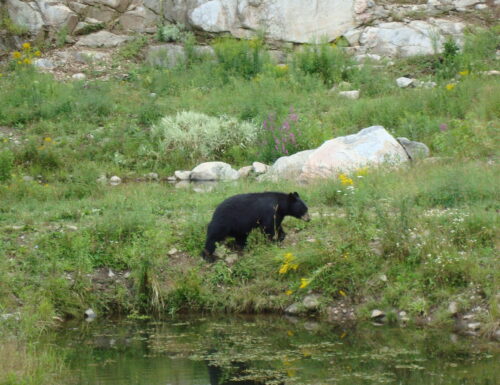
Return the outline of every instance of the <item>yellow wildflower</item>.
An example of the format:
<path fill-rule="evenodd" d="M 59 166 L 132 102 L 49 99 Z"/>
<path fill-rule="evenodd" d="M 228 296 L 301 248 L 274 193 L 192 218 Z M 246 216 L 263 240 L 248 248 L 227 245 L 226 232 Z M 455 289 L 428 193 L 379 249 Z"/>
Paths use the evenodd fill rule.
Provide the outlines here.
<path fill-rule="evenodd" d="M 22 64 L 22 61 L 18 61 L 17 64 L 20 65 Z"/>
<path fill-rule="evenodd" d="M 279 274 L 286 274 L 289 268 L 289 265 L 285 263 L 286 264 L 282 264 L 279 270 Z"/>
<path fill-rule="evenodd" d="M 362 167 L 364 168 L 358 168 L 360 169 L 356 170 L 356 176 L 366 176 L 368 173 L 368 168 L 366 167 Z"/>
<path fill-rule="evenodd" d="M 23 43 L 22 48 L 25 50 L 27 50 L 31 48 L 31 46 L 29 42 L 25 42 L 27 43 Z"/>
<path fill-rule="evenodd" d="M 293 336 L 294 335 L 293 331 L 289 330 L 287 332 L 288 337 L 289 336 Z"/>
<path fill-rule="evenodd" d="M 292 290 L 288 290 L 284 293 L 289 296 L 294 293 L 293 292 Z"/>
<path fill-rule="evenodd" d="M 346 338 L 344 337 L 348 334 L 345 332 L 343 332 L 340 337 L 340 339 Z"/>
<path fill-rule="evenodd" d="M 41 51 L 38 50 L 33 54 L 38 57 L 41 56 Z"/>
<path fill-rule="evenodd" d="M 52 138 L 50 137 L 46 137 L 45 136 L 44 141 L 48 143 L 52 142 Z"/>
<path fill-rule="evenodd" d="M 306 357 L 310 357 L 312 355 L 311 351 L 307 349 L 303 349 L 302 352 L 303 356 Z"/>
<path fill-rule="evenodd" d="M 346 186 L 353 185 L 353 180 L 344 174 L 340 174 L 339 177 L 340 180 L 342 185 Z"/>
<path fill-rule="evenodd" d="M 0 73 L 0 77 L 4 76 L 2 75 L 4 74 Z"/>
<path fill-rule="evenodd" d="M 18 51 L 16 51 L 12 52 L 12 54 L 13 58 L 17 59 L 21 58 L 22 54 Z"/>
<path fill-rule="evenodd" d="M 27 58 L 26 57 L 23 61 L 24 64 L 28 64 L 28 65 L 32 63 L 31 59 Z"/>
<path fill-rule="evenodd" d="M 301 278 L 301 282 L 300 286 L 301 290 L 302 288 L 306 288 L 310 283 L 311 280 L 307 278 Z"/>
<path fill-rule="evenodd" d="M 451 83 L 448 84 L 444 87 L 449 91 L 453 90 L 455 88 L 455 84 Z"/>
<path fill-rule="evenodd" d="M 345 297 L 346 295 L 346 294 L 343 290 L 339 290 L 339 294 Z"/>
<path fill-rule="evenodd" d="M 463 70 L 465 71 L 461 71 L 460 70 L 459 75 L 464 76 L 470 75 L 469 74 L 469 70 Z"/>

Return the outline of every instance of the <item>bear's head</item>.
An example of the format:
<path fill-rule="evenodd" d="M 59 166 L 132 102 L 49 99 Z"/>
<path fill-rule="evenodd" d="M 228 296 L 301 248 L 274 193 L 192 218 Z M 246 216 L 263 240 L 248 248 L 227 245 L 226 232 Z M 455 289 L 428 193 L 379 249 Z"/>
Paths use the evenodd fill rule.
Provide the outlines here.
<path fill-rule="evenodd" d="M 308 213 L 308 208 L 304 202 L 300 198 L 298 192 L 293 192 L 288 195 L 289 205 L 289 215 L 293 216 L 299 219 L 302 219 L 306 221 L 310 221 L 310 217 Z"/>

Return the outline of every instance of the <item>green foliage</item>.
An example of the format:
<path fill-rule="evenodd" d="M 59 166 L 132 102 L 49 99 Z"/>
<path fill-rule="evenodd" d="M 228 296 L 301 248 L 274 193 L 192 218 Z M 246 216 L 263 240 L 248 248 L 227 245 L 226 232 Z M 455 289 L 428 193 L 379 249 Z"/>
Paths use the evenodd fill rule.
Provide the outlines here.
<path fill-rule="evenodd" d="M 185 36 L 184 32 L 185 26 L 182 24 L 165 24 L 163 25 L 158 25 L 156 32 L 156 39 L 161 42 L 179 42 L 183 40 Z"/>
<path fill-rule="evenodd" d="M 234 118 L 222 116 L 218 118 L 190 111 L 179 112 L 176 116 L 167 116 L 151 129 L 151 136 L 153 143 L 153 149 L 161 160 L 162 155 L 174 151 L 187 155 L 192 160 L 207 160 L 214 157 L 218 158 L 235 146 L 244 151 L 246 147 L 254 144 L 258 133 L 258 128 L 248 122 L 239 122 Z"/>
<path fill-rule="evenodd" d="M 212 45 L 221 70 L 224 77 L 227 78 L 232 75 L 235 76 L 241 76 L 247 79 L 251 79 L 263 71 L 265 65 L 269 60 L 265 47 L 263 39 L 258 36 L 250 40 L 237 40 L 233 38 L 221 38 L 216 40 Z"/>
<path fill-rule="evenodd" d="M 117 53 L 118 57 L 125 59 L 136 59 L 140 57 L 142 50 L 148 43 L 148 38 L 145 36 L 138 36 L 128 41 L 119 49 Z"/>
<path fill-rule="evenodd" d="M 348 65 L 352 64 L 348 57 L 340 48 L 331 45 L 325 42 L 325 43 L 307 45 L 293 54 L 293 66 L 295 70 L 305 74 L 319 76 L 324 83 L 330 87 L 347 78 L 346 72 Z"/>
<path fill-rule="evenodd" d="M 11 174 L 13 167 L 14 157 L 11 151 L 9 150 L 1 150 L 0 153 L 0 182 L 6 182 L 10 180 L 11 178 Z"/>

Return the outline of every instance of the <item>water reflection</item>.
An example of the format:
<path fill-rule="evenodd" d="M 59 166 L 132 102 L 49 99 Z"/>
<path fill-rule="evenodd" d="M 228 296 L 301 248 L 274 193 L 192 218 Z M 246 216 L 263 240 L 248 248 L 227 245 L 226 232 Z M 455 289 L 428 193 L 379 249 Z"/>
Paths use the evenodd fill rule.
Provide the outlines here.
<path fill-rule="evenodd" d="M 283 317 L 227 317 L 203 319 L 195 318 L 161 322 L 127 321 L 73 325 L 52 338 L 56 344 L 68 352 L 68 360 L 77 384 L 142 385 L 189 385 L 338 384 L 382 384 L 386 383 L 409 384 L 496 384 L 500 356 L 498 344 L 488 343 L 482 344 L 475 340 L 458 337 L 451 339 L 449 333 L 430 331 L 367 326 L 354 329 L 344 329 L 321 323 L 294 319 L 292 323 Z"/>

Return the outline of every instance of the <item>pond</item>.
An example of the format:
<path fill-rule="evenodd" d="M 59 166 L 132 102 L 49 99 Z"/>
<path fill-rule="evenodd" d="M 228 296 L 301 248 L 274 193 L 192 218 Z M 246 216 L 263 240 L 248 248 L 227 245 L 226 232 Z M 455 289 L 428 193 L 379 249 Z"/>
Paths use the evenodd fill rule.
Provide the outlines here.
<path fill-rule="evenodd" d="M 497 384 L 500 371 L 500 347 L 498 343 L 481 341 L 456 335 L 446 331 L 435 331 L 367 324 L 356 328 L 344 328 L 311 320 L 272 316 L 225 316 L 213 317 L 191 316 L 174 320 L 158 321 L 127 320 L 69 324 L 56 335 L 55 342 L 67 354 L 72 380 L 67 383 L 119 385 L 200 385 L 315 384 L 479 384 L 490 385 Z"/>

